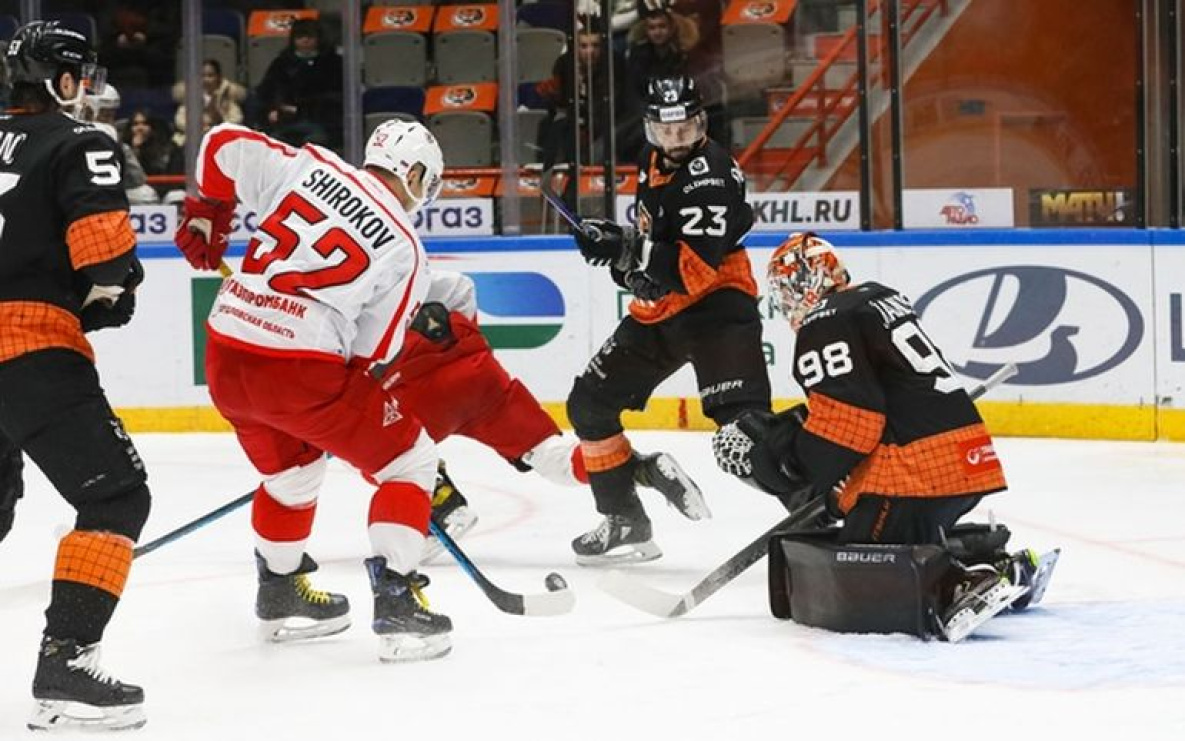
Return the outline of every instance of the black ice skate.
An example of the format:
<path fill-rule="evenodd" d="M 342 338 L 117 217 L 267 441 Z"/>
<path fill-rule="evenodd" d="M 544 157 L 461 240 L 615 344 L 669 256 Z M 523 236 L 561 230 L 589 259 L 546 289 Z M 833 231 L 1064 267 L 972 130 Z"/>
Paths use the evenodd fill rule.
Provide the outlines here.
<path fill-rule="evenodd" d="M 374 595 L 374 618 L 371 626 L 380 639 L 379 657 L 382 662 L 409 662 L 443 657 L 451 651 L 451 620 L 447 616 L 431 611 L 422 590 L 428 585 L 427 577 L 413 571 L 405 576 L 387 568 L 385 557 L 378 556 L 364 560 Z"/>
<path fill-rule="evenodd" d="M 475 512 L 468 506 L 468 502 L 448 475 L 444 461 L 439 462 L 436 483 L 432 499 L 432 517 L 443 526 L 446 532 L 456 541 L 476 525 L 478 518 Z M 434 536 L 428 535 L 420 562 L 426 563 L 438 556 L 445 548 Z"/>
<path fill-rule="evenodd" d="M 700 489 L 695 483 L 681 468 L 672 456 L 665 452 L 647 455 L 635 455 L 634 479 L 637 484 L 658 490 L 674 508 L 690 520 L 710 519 L 711 515 Z"/>
<path fill-rule="evenodd" d="M 351 625 L 348 599 L 343 595 L 314 589 L 307 575 L 319 567 L 309 555 L 304 554 L 299 568 L 293 574 L 279 575 L 268 570 L 265 560 L 256 552 L 256 560 L 259 578 L 256 605 L 256 615 L 261 621 L 261 633 L 265 639 L 274 642 L 284 642 L 332 635 L 343 632 Z"/>
<path fill-rule="evenodd" d="M 993 617 L 1011 605 L 1016 599 L 1027 591 L 1026 587 L 1013 584 L 1007 575 L 987 563 L 966 567 L 962 580 L 955 587 L 950 604 L 942 613 L 940 627 L 942 637 L 952 643 L 961 641 Z"/>
<path fill-rule="evenodd" d="M 619 565 L 652 561 L 661 557 L 662 552 L 652 540 L 652 524 L 645 515 L 633 516 L 611 514 L 606 516 L 599 526 L 572 541 L 572 547 L 576 555 L 577 564 L 585 566 Z"/>
<path fill-rule="evenodd" d="M 33 730 L 47 730 L 65 728 L 92 730 L 122 730 L 140 728 L 146 721 L 143 710 L 144 693 L 141 687 L 123 683 L 110 676 L 99 664 L 99 644 L 79 645 L 76 640 L 45 637 L 42 642 L 33 684 L 33 694 L 37 707 L 26 725 Z"/>

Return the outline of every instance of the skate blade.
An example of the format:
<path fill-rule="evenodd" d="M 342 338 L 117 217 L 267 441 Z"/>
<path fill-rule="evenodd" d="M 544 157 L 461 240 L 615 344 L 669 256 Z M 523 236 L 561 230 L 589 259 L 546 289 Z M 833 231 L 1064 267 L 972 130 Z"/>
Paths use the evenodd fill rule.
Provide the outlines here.
<path fill-rule="evenodd" d="M 603 554 L 595 555 L 576 555 L 575 560 L 578 565 L 592 567 L 614 567 L 648 562 L 656 560 L 662 556 L 662 550 L 652 541 L 647 541 L 643 543 L 621 545 Z"/>
<path fill-rule="evenodd" d="M 458 541 L 478 523 L 478 516 L 467 506 L 463 506 L 451 513 L 444 523 L 446 532 L 452 537 L 454 541 Z M 427 564 L 445 551 L 444 547 L 436 537 L 429 536 L 425 541 L 420 564 Z"/>
<path fill-rule="evenodd" d="M 446 633 L 432 634 L 400 633 L 379 636 L 379 647 L 378 656 L 382 663 L 405 663 L 442 658 L 451 652 L 452 647 L 450 635 Z"/>
<path fill-rule="evenodd" d="M 698 486 L 681 468 L 671 457 L 665 454 L 661 454 L 656 464 L 662 474 L 670 479 L 674 479 L 682 489 L 682 492 L 669 492 L 661 486 L 655 487 L 662 493 L 668 504 L 685 517 L 693 521 L 705 519 L 710 519 L 712 515 L 703 496 L 702 491 Z"/>
<path fill-rule="evenodd" d="M 960 642 L 993 617 L 1001 612 L 1026 591 L 1025 587 L 1013 585 L 1006 581 L 1002 581 L 980 597 L 980 604 L 966 607 L 954 615 L 942 626 L 943 636 L 950 643 Z"/>
<path fill-rule="evenodd" d="M 37 700 L 35 711 L 26 724 L 30 730 L 43 731 L 66 729 L 89 731 L 116 731 L 137 729 L 145 725 L 146 721 L 142 705 L 138 704 L 130 705 L 101 707 L 79 702 L 60 700 Z"/>
<path fill-rule="evenodd" d="M 1026 607 L 1031 607 L 1041 601 L 1046 591 L 1060 556 L 1060 549 L 1055 549 L 1040 556 L 1037 567 L 1030 588 Z"/>
<path fill-rule="evenodd" d="M 335 635 L 343 632 L 351 626 L 351 617 L 348 614 L 321 621 L 311 621 L 307 618 L 297 617 L 261 621 L 259 629 L 261 638 L 266 641 L 276 643 L 285 643 Z"/>

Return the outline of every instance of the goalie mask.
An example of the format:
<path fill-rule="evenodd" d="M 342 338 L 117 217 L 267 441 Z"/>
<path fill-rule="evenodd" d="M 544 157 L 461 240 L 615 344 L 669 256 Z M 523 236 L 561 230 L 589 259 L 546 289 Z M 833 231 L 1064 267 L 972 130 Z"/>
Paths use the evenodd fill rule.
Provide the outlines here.
<path fill-rule="evenodd" d="M 662 152 L 664 156 L 676 163 L 685 161 L 694 149 L 702 143 L 707 134 L 707 121 L 698 90 L 693 78 L 686 76 L 652 79 L 648 86 L 644 119 L 645 131 L 648 142 Z"/>
<path fill-rule="evenodd" d="M 805 317 L 826 296 L 836 290 L 846 287 L 850 282 L 850 277 L 836 253 L 831 243 L 812 232 L 794 233 L 777 248 L 772 256 L 767 269 L 767 276 L 770 295 L 776 306 L 788 320 L 793 330 L 798 331 Z"/>
<path fill-rule="evenodd" d="M 84 35 L 73 30 L 60 27 L 57 21 L 35 21 L 18 28 L 7 46 L 5 57 L 10 83 L 43 85 L 50 95 L 63 107 L 72 109 L 80 105 L 86 95 L 98 95 L 102 93 L 106 83 L 106 69 L 97 64 L 97 55 Z M 65 99 L 57 83 L 64 72 L 69 72 L 79 84 L 75 94 Z"/>
<path fill-rule="evenodd" d="M 442 152 L 434 136 L 421 123 L 392 119 L 379 125 L 370 136 L 365 147 L 364 166 L 374 166 L 389 172 L 401 180 L 406 191 L 415 203 L 407 211 L 412 215 L 436 199 L 441 189 L 444 165 Z M 423 165 L 420 194 L 415 194 L 409 184 L 409 176 L 416 165 Z"/>

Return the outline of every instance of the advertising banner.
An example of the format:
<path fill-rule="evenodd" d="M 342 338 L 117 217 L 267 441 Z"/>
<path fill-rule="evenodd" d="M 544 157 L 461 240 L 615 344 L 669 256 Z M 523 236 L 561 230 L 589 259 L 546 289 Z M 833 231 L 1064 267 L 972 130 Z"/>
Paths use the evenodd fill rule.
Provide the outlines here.
<path fill-rule="evenodd" d="M 860 226 L 858 191 L 831 191 L 814 193 L 797 192 L 789 193 L 748 193 L 747 200 L 754 210 L 754 231 L 788 232 L 809 229 L 836 231 L 858 230 Z M 636 223 L 634 197 L 619 195 L 616 200 L 616 220 L 620 223 Z"/>
<path fill-rule="evenodd" d="M 1129 188 L 1101 189 L 1074 189 L 1053 188 L 1049 189 L 1030 189 L 1029 194 L 1030 226 L 1039 227 L 1095 226 L 1133 227 L 1135 223 L 1135 192 Z"/>
<path fill-rule="evenodd" d="M 903 194 L 903 221 L 905 228 L 1009 228 L 1014 226 L 1013 192 L 1011 188 L 982 188 L 978 189 L 904 189 Z"/>
<path fill-rule="evenodd" d="M 1019 375 L 992 393 L 992 400 L 1030 404 L 1078 404 L 1146 408 L 1152 404 L 1181 408 L 1185 397 L 1185 282 L 1185 243 L 1154 248 L 1147 244 L 975 244 L 964 237 L 954 242 L 874 247 L 865 239 L 839 249 L 856 282 L 877 281 L 898 289 L 913 302 L 925 329 L 955 369 L 969 381 L 985 378 L 1005 362 L 1019 363 Z M 452 253 L 431 253 L 433 267 L 465 272 L 476 282 L 480 324 L 502 362 L 544 402 L 562 402 L 590 357 L 625 316 L 631 297 L 612 283 L 607 271 L 588 267 L 574 250 L 532 246 L 532 239 L 498 241 L 516 249 L 477 252 L 471 245 Z M 104 383 L 115 406 L 157 408 L 209 405 L 202 373 L 205 317 L 219 280 L 194 273 L 179 256 L 145 260 L 147 278 L 138 291 L 138 313 L 129 328 L 92 334 Z M 801 398 L 789 372 L 795 338 L 764 296 L 758 302 L 764 321 L 764 355 L 776 399 Z M 694 375 L 686 368 L 656 389 L 655 398 L 698 398 Z M 771 248 L 749 249 L 760 288 Z M 148 225 L 156 212 L 143 212 Z"/>

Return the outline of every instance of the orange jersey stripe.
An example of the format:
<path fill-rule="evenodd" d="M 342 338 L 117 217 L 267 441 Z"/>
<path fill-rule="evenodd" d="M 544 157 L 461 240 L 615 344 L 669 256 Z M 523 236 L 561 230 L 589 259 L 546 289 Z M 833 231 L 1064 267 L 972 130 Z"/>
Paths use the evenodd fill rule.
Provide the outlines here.
<path fill-rule="evenodd" d="M 64 348 L 76 351 L 94 362 L 94 350 L 82 331 L 80 319 L 68 310 L 51 304 L 33 301 L 0 301 L 0 362 L 10 360 L 30 352 L 50 348 Z"/>
<path fill-rule="evenodd" d="M 117 597 L 121 595 L 129 574 L 133 556 L 133 543 L 128 537 L 108 532 L 86 531 L 73 530 L 60 540 L 53 579 L 79 583 L 105 591 Z"/>
<path fill-rule="evenodd" d="M 625 464 L 632 455 L 632 447 L 628 439 L 622 433 L 609 438 L 598 441 L 582 441 L 580 447 L 584 460 L 586 470 L 591 473 L 607 471 Z"/>
<path fill-rule="evenodd" d="M 865 454 L 872 452 L 880 442 L 885 423 L 885 417 L 882 413 L 864 409 L 846 403 L 820 393 L 811 393 L 809 397 L 809 414 L 804 429 L 837 445 Z"/>
<path fill-rule="evenodd" d="M 839 498 L 840 509 L 846 513 L 863 493 L 909 497 L 933 497 L 991 493 L 1006 488 L 1006 482 L 989 434 L 982 422 L 920 439 L 905 445 L 881 445 L 854 469 Z"/>
<path fill-rule="evenodd" d="M 671 293 L 654 302 L 634 299 L 628 308 L 632 317 L 645 325 L 668 319 L 712 292 L 725 288 L 734 288 L 752 296 L 757 296 L 757 287 L 747 252 L 743 249 L 729 253 L 715 271 L 710 282 L 702 282 L 703 274 L 688 281 L 688 267 L 692 262 L 682 251 L 695 255 L 686 245 L 680 244 L 680 271 L 690 293 Z M 708 271 L 712 270 L 696 255 L 696 260 Z M 700 284 L 697 291 L 693 286 L 697 280 Z"/>
<path fill-rule="evenodd" d="M 106 262 L 127 252 L 135 247 L 135 234 L 132 228 L 127 211 L 114 211 L 89 215 L 72 222 L 67 230 L 66 241 L 69 248 L 72 266 L 76 271 L 91 265 Z"/>

